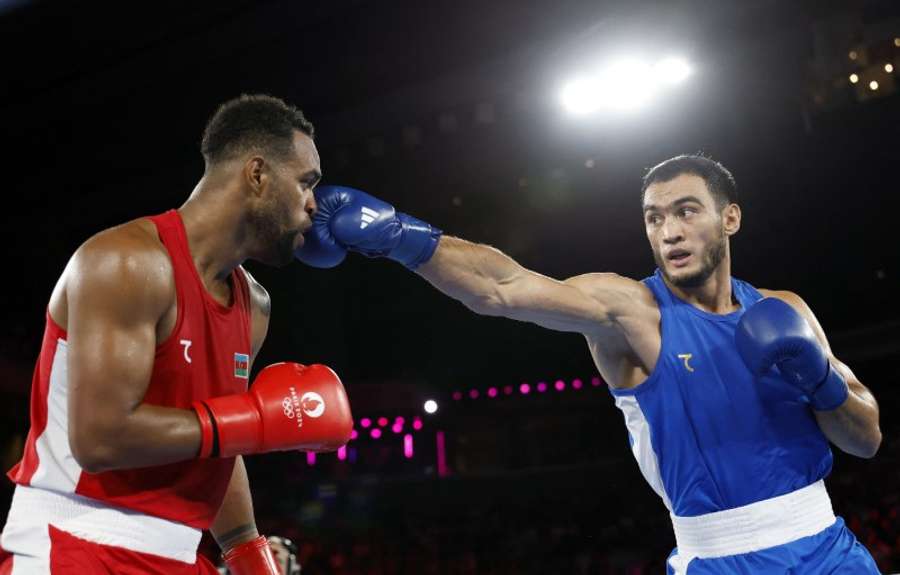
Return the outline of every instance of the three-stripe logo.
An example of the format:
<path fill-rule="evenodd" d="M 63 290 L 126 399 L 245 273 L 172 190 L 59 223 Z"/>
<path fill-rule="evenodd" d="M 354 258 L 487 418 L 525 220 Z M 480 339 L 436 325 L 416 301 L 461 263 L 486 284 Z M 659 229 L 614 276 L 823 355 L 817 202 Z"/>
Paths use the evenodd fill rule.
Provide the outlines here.
<path fill-rule="evenodd" d="M 372 222 L 377 218 L 378 212 L 372 209 L 365 207 L 361 207 L 361 218 L 360 229 L 364 229 Z"/>

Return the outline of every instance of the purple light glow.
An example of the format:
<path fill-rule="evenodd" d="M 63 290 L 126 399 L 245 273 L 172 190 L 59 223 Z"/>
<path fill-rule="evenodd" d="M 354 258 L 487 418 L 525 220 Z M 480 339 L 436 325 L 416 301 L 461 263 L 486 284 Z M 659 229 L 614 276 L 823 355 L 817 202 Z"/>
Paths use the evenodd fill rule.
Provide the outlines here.
<path fill-rule="evenodd" d="M 420 419 L 417 418 L 413 421 L 412 428 L 417 431 L 422 429 L 423 425 L 422 421 Z"/>
<path fill-rule="evenodd" d="M 412 459 L 414 451 L 413 448 L 413 436 L 410 434 L 406 434 L 403 441 L 404 449 L 404 456 L 408 459 Z"/>
<path fill-rule="evenodd" d="M 580 379 L 576 379 L 572 381 L 572 387 L 577 390 L 582 388 L 583 384 L 583 383 Z"/>
<path fill-rule="evenodd" d="M 358 435 L 358 433 L 356 429 L 351 430 L 351 434 L 350 439 L 352 440 L 357 439 Z"/>
<path fill-rule="evenodd" d="M 566 386 L 565 382 L 561 380 L 557 380 L 554 385 L 555 389 L 558 391 L 562 391 L 564 390 Z"/>
<path fill-rule="evenodd" d="M 498 392 L 497 388 L 493 387 L 492 387 L 488 389 L 487 393 L 489 397 L 493 398 L 497 396 Z"/>
<path fill-rule="evenodd" d="M 405 418 L 401 416 L 396 416 L 394 424 L 397 425 L 404 425 L 405 421 Z"/>
<path fill-rule="evenodd" d="M 595 387 L 597 387 L 601 385 L 601 380 L 600 378 L 595 376 L 596 377 L 592 377 L 591 381 L 591 385 Z"/>
<path fill-rule="evenodd" d="M 377 428 L 373 428 L 370 432 L 371 437 L 374 439 L 378 439 L 380 438 L 382 434 L 381 429 Z"/>
<path fill-rule="evenodd" d="M 530 392 L 530 385 L 527 383 L 523 383 L 519 385 L 519 390 L 521 394 L 529 394 Z"/>
<path fill-rule="evenodd" d="M 393 433 L 397 434 L 401 433 L 403 429 L 403 425 L 394 424 L 391 429 Z"/>
<path fill-rule="evenodd" d="M 343 461 L 347 459 L 347 449 L 346 445 L 341 447 L 337 450 L 337 456 L 338 460 Z"/>
<path fill-rule="evenodd" d="M 445 439 L 443 430 L 436 433 L 437 461 L 438 477 L 445 477 L 448 473 L 446 462 Z"/>
<path fill-rule="evenodd" d="M 306 454 L 307 464 L 311 466 L 315 465 L 316 459 L 316 453 L 314 452 L 307 452 Z"/>
<path fill-rule="evenodd" d="M 377 422 L 380 427 L 386 427 L 389 421 L 388 418 L 384 417 L 379 417 L 377 421 Z"/>
<path fill-rule="evenodd" d="M 360 426 L 364 428 L 367 428 L 371 426 L 371 420 L 368 418 L 362 418 L 360 421 Z"/>
<path fill-rule="evenodd" d="M 473 399 L 475 399 L 479 397 L 479 393 L 477 389 L 473 389 L 469 391 L 469 397 Z"/>
<path fill-rule="evenodd" d="M 547 390 L 547 386 L 545 382 L 539 382 L 536 387 L 536 388 L 539 393 L 543 393 Z"/>
<path fill-rule="evenodd" d="M 461 400 L 463 396 L 462 392 L 458 391 L 453 391 L 452 396 L 453 400 L 457 401 Z"/>

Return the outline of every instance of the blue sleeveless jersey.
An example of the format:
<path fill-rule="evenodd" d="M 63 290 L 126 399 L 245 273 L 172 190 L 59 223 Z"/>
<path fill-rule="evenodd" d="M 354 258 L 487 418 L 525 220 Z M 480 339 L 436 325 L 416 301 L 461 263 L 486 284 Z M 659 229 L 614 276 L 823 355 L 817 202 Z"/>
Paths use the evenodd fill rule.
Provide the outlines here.
<path fill-rule="evenodd" d="M 682 301 L 667 288 L 658 269 L 654 275 L 642 281 L 652 290 L 661 312 L 661 348 L 658 362 L 647 380 L 632 390 L 611 390 L 617 406 L 624 414 L 632 449 L 643 475 L 675 516 L 694 516 L 729 509 L 792 492 L 825 477 L 831 470 L 832 454 L 826 438 L 818 426 L 811 409 L 781 377 L 776 368 L 757 380 L 744 365 L 734 345 L 734 331 L 743 312 L 763 296 L 746 282 L 732 278 L 732 291 L 742 309 L 726 315 L 711 314 Z"/>

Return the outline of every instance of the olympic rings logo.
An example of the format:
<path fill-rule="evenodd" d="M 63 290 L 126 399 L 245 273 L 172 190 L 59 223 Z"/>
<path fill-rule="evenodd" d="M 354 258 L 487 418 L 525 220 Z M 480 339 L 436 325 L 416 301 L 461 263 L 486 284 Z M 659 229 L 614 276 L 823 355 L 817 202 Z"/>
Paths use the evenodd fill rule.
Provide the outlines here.
<path fill-rule="evenodd" d="M 289 397 L 285 397 L 282 402 L 283 411 L 286 417 L 291 418 L 295 418 L 295 411 L 292 399 Z"/>

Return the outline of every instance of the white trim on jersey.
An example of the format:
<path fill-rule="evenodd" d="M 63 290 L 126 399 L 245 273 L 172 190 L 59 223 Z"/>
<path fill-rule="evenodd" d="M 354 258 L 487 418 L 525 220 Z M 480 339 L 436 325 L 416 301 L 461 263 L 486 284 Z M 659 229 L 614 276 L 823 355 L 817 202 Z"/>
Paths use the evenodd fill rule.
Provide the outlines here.
<path fill-rule="evenodd" d="M 7 523 L 2 534 L 2 547 L 14 555 L 14 569 L 24 564 L 23 571 L 14 570 L 12 574 L 44 572 L 35 570 L 49 564 L 50 543 L 48 529 L 49 524 L 83 540 L 154 555 L 190 564 L 195 564 L 202 531 L 182 524 L 130 510 L 110 506 L 102 502 L 72 494 L 63 494 L 20 485 L 16 487 Z"/>
<path fill-rule="evenodd" d="M 626 426 L 631 436 L 633 454 L 643 475 L 651 487 L 662 499 L 667 509 L 671 512 L 673 507 L 666 493 L 660 472 L 657 455 L 652 444 L 649 424 L 636 398 L 629 395 L 616 395 L 615 400 L 616 405 L 624 414 Z"/>
<path fill-rule="evenodd" d="M 47 423 L 44 430 L 34 443 L 38 458 L 38 465 L 30 481 L 30 485 L 64 493 L 74 493 L 82 469 L 75 459 L 71 451 L 68 435 L 67 397 L 68 393 L 67 353 L 67 341 L 58 339 L 50 374 L 47 401 Z"/>

